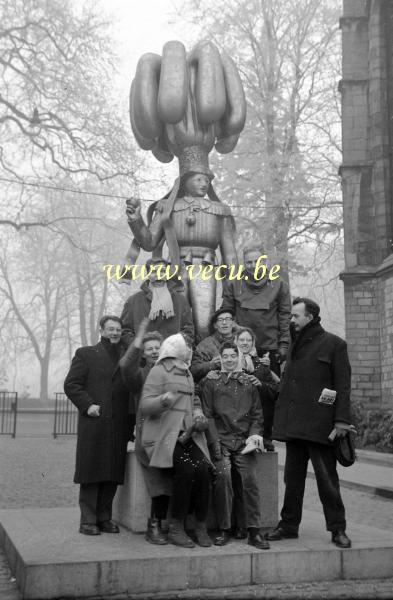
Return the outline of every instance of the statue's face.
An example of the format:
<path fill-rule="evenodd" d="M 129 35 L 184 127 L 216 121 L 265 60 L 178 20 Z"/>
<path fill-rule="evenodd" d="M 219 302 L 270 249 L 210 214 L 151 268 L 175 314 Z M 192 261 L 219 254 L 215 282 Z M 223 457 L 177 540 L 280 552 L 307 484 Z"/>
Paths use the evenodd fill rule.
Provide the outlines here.
<path fill-rule="evenodd" d="M 201 197 L 205 196 L 209 188 L 210 180 L 208 176 L 200 173 L 195 173 L 197 174 L 192 175 L 186 180 L 185 185 L 185 190 L 188 195 L 197 197 Z"/>

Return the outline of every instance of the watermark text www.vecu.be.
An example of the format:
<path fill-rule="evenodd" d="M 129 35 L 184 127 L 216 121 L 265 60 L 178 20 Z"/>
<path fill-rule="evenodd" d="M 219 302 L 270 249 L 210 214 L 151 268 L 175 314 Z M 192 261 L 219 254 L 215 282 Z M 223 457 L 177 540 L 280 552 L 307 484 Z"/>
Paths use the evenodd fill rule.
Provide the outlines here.
<path fill-rule="evenodd" d="M 248 280 L 250 277 L 243 265 L 225 265 L 227 264 L 216 265 L 205 263 L 189 264 L 183 266 L 159 264 L 160 265 L 151 265 L 147 268 L 145 264 L 139 265 L 130 265 L 108 264 L 103 266 L 108 282 L 114 279 L 118 281 L 124 278 L 129 279 L 146 281 L 154 272 L 158 280 L 185 279 L 193 280 L 198 279 L 207 281 L 213 278 L 218 281 L 226 279 L 230 281 L 237 280 Z M 280 265 L 276 264 L 270 267 L 264 261 L 268 259 L 267 255 L 261 255 L 256 262 L 252 276 L 253 281 L 260 281 L 266 277 L 271 281 L 273 281 L 279 278 Z"/>

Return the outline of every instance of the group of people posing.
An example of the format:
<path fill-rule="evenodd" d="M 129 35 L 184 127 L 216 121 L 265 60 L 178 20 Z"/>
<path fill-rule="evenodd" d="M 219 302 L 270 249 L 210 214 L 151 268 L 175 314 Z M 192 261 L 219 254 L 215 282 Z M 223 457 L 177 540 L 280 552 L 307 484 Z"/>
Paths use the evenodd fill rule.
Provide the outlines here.
<path fill-rule="evenodd" d="M 151 499 L 151 513 L 148 521 L 146 539 L 153 544 L 173 544 L 184 547 L 226 545 L 233 536 L 259 549 L 269 549 L 269 540 L 298 537 L 308 459 L 312 461 L 328 529 L 335 545 L 348 548 L 351 543 L 345 532 L 345 511 L 341 498 L 333 448 L 328 437 L 334 427 L 338 437 L 346 435 L 349 424 L 350 369 L 345 342 L 335 335 L 325 332 L 319 322 L 319 305 L 306 298 L 296 298 L 291 305 L 288 287 L 281 279 L 256 281 L 251 277 L 261 252 L 253 248 L 245 250 L 244 261 L 249 279 L 224 283 L 223 306 L 212 315 L 209 335 L 195 344 L 191 311 L 179 285 L 156 278 L 154 270 L 138 292 L 127 300 L 121 317 L 107 315 L 101 319 L 101 340 L 97 345 L 78 349 L 65 382 L 65 392 L 79 410 L 79 420 L 75 482 L 80 484 L 81 534 L 117 533 L 120 529 L 112 520 L 112 503 L 118 484 L 123 483 L 127 441 L 135 435 L 135 449 Z M 286 490 L 280 523 L 273 531 L 263 535 L 261 528 L 261 502 L 257 477 L 257 451 L 274 451 L 273 439 L 285 441 L 287 446 L 285 473 Z M 210 497 L 214 508 L 217 532 L 212 538 L 206 529 Z M 148 266 L 165 266 L 166 260 L 156 257 Z M 190 513 L 195 521 L 191 532 L 184 526 Z M 324 394 L 326 389 L 336 393 Z"/>

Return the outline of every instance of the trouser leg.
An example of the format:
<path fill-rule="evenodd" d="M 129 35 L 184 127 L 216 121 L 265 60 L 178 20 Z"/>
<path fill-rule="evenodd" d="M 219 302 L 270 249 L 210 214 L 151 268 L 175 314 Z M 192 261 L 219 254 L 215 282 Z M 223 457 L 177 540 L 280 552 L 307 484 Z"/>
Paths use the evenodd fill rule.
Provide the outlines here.
<path fill-rule="evenodd" d="M 174 519 L 184 519 L 188 513 L 191 502 L 191 495 L 194 495 L 193 502 L 198 520 L 204 520 L 207 516 L 209 493 L 209 482 L 208 463 L 202 452 L 192 440 L 186 446 L 182 446 L 178 441 L 176 444 L 173 456 L 173 492 L 171 506 L 171 514 Z"/>
<path fill-rule="evenodd" d="M 232 515 L 233 525 L 237 528 L 242 528 L 242 529 L 246 527 L 243 500 L 243 489 L 242 480 L 240 475 L 237 469 L 233 466 L 231 473 L 232 480 L 233 498 L 233 504 Z"/>
<path fill-rule="evenodd" d="M 275 405 L 275 399 L 268 397 L 264 396 L 261 401 L 263 414 L 263 435 L 264 439 L 268 440 L 272 440 L 272 433 L 274 417 Z M 262 355 L 269 351 L 270 368 L 277 376 L 281 378 L 280 364 L 277 358 L 277 350 L 268 350 L 259 347 L 258 352 Z"/>
<path fill-rule="evenodd" d="M 263 416 L 263 438 L 266 440 L 272 440 L 272 434 L 274 415 L 275 404 L 274 400 L 270 397 L 263 396 L 261 400 Z"/>
<path fill-rule="evenodd" d="M 283 507 L 281 513 L 281 521 L 278 525 L 291 532 L 297 533 L 302 517 L 302 511 L 308 460 L 309 458 L 307 442 L 298 441 L 286 442 L 286 456 L 284 472 L 285 493 Z"/>
<path fill-rule="evenodd" d="M 82 525 L 87 524 L 96 524 L 97 520 L 97 507 L 98 489 L 99 483 L 90 483 L 88 484 L 80 484 L 79 500 L 79 504 L 81 513 L 81 518 L 80 522 Z"/>
<path fill-rule="evenodd" d="M 191 455 L 195 466 L 194 479 L 191 492 L 196 520 L 200 522 L 206 521 L 208 512 L 210 492 L 210 477 L 209 464 L 203 453 L 197 445 L 193 441 L 191 451 Z"/>
<path fill-rule="evenodd" d="M 98 487 L 97 508 L 97 521 L 102 522 L 111 520 L 112 516 L 112 506 L 113 500 L 115 496 L 117 487 L 117 483 L 111 482 L 101 482 Z"/>
<path fill-rule="evenodd" d="M 163 520 L 167 518 L 170 497 L 166 495 L 161 495 L 159 496 L 152 497 L 151 506 L 151 518 L 156 519 Z"/>
<path fill-rule="evenodd" d="M 233 501 L 233 492 L 231 472 L 231 459 L 229 455 L 223 455 L 222 459 L 215 463 L 216 471 L 213 487 L 213 501 L 216 517 L 218 529 L 231 529 L 231 520 Z"/>
<path fill-rule="evenodd" d="M 256 475 L 256 457 L 255 453 L 243 455 L 235 452 L 232 456 L 232 465 L 239 475 L 242 483 L 242 495 L 245 523 L 246 528 L 257 528 L 261 527 L 261 521 L 260 498 L 258 485 Z"/>
<path fill-rule="evenodd" d="M 341 530 L 345 531 L 346 527 L 345 510 L 340 491 L 339 480 L 336 465 L 336 460 L 333 448 L 327 445 L 312 443 L 308 444 L 310 457 L 314 470 L 320 499 L 323 507 L 326 523 L 326 527 L 328 531 L 336 531 Z"/>

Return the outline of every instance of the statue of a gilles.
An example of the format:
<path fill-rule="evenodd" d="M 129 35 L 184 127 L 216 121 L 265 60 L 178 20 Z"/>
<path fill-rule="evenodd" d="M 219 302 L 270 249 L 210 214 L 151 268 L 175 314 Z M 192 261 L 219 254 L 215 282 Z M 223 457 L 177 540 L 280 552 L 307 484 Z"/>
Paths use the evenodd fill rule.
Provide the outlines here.
<path fill-rule="evenodd" d="M 183 268 L 191 264 L 217 264 L 216 251 L 220 252 L 222 262 L 228 265 L 238 265 L 234 240 L 235 224 L 229 207 L 220 201 L 211 184 L 214 176 L 209 167 L 208 156 L 214 146 L 219 153 L 229 153 L 234 149 L 245 123 L 246 105 L 242 83 L 235 62 L 224 52 L 220 53 L 215 45 L 208 41 L 200 43 L 188 54 L 181 42 L 171 41 L 164 45 L 162 57 L 152 53 L 144 54 L 139 60 L 130 95 L 130 115 L 132 130 L 141 149 L 150 150 L 160 162 L 169 162 L 176 156 L 179 162 L 179 176 L 169 194 L 149 207 L 146 224 L 142 217 L 140 199 L 127 200 L 127 219 L 134 238 L 127 256 L 128 264 L 135 263 L 141 247 L 157 256 L 162 254 L 164 242 L 166 243 L 172 264 Z M 207 281 L 182 277 L 192 310 L 197 338 L 207 336 L 209 320 L 216 307 L 216 281 L 214 276 Z"/>

